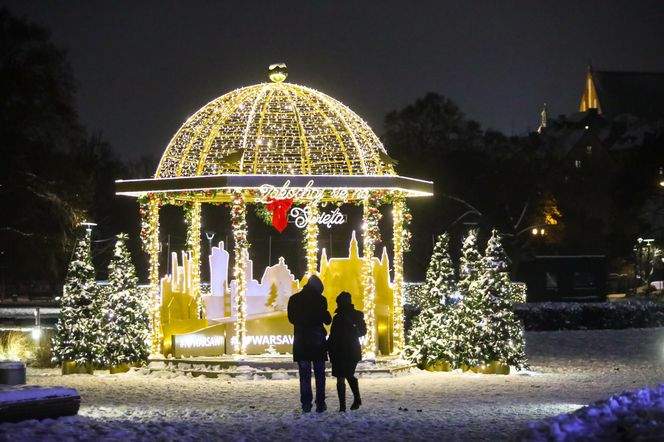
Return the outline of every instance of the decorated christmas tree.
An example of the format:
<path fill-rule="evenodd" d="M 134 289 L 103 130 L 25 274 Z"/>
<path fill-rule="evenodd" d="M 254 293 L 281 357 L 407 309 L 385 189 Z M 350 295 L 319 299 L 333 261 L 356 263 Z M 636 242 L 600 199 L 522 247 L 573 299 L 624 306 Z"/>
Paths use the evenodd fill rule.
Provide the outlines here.
<path fill-rule="evenodd" d="M 409 343 L 406 349 L 406 355 L 421 366 L 430 367 L 441 361 L 449 361 L 450 357 L 447 352 L 444 333 L 445 323 L 448 319 L 448 306 L 455 288 L 455 279 L 452 261 L 449 254 L 449 237 L 446 233 L 438 236 L 427 271 L 423 293 L 420 299 L 420 313 L 414 320 L 409 333 Z"/>
<path fill-rule="evenodd" d="M 483 266 L 482 257 L 478 250 L 477 241 L 477 231 L 470 230 L 463 241 L 460 263 L 460 279 L 457 289 L 456 303 L 449 310 L 448 320 L 444 324 L 442 332 L 445 342 L 445 347 L 451 363 L 453 367 L 474 366 L 480 364 L 483 356 L 487 351 L 485 347 L 486 319 L 483 315 L 486 301 L 483 297 L 483 293 L 478 289 L 479 281 Z"/>
<path fill-rule="evenodd" d="M 462 255 L 460 259 L 459 280 L 458 289 L 460 298 L 462 298 L 470 294 L 472 283 L 477 281 L 482 271 L 483 261 L 477 245 L 477 231 L 471 229 L 463 240 L 462 249 Z"/>
<path fill-rule="evenodd" d="M 91 258 L 89 233 L 78 241 L 75 248 L 72 261 L 70 262 L 63 290 L 59 315 L 52 349 L 55 360 L 59 362 L 72 361 L 79 365 L 94 364 L 103 364 L 105 341 L 101 326 L 101 320 L 102 298 L 96 284 L 95 273 Z"/>
<path fill-rule="evenodd" d="M 482 263 L 476 262 L 476 242 L 465 239 L 463 257 L 473 257 L 465 262 L 467 275 L 465 295 L 459 305 L 451 311 L 449 327 L 446 333 L 448 345 L 453 356 L 453 366 L 486 369 L 492 364 L 497 368 L 497 363 L 521 368 L 526 365 L 522 325 L 513 313 L 514 295 L 514 286 L 509 277 L 507 257 L 501 244 L 498 234 L 494 229 Z"/>
<path fill-rule="evenodd" d="M 145 292 L 138 289 L 138 281 L 134 266 L 131 261 L 131 257 L 126 245 L 127 234 L 119 234 L 117 238 L 113 256 L 109 265 L 109 280 L 107 301 L 104 309 L 107 363 L 114 367 L 123 364 L 134 364 L 146 361 L 149 355 L 148 331 L 149 315 L 149 301 Z"/>
<path fill-rule="evenodd" d="M 510 279 L 508 260 L 500 239 L 498 232 L 494 229 L 486 247 L 484 272 L 480 279 L 478 289 L 481 293 L 480 298 L 486 300 L 485 316 L 488 327 L 486 335 L 489 350 L 484 358 L 485 362 L 496 361 L 519 368 L 526 366 L 524 331 L 521 321 L 515 316 L 513 309 L 515 302 L 522 302 L 517 298 L 522 296 Z"/>
<path fill-rule="evenodd" d="M 455 289 L 456 283 L 454 272 L 454 266 L 449 253 L 449 235 L 445 233 L 438 236 L 426 274 L 425 285 L 425 293 L 424 302 L 434 306 L 443 306 L 449 304 L 451 300 L 452 294 Z"/>

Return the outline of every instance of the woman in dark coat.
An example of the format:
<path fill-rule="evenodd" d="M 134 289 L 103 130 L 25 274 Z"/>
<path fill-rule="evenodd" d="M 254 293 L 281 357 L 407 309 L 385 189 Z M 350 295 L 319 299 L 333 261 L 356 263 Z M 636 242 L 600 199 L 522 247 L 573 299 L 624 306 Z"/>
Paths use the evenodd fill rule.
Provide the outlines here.
<path fill-rule="evenodd" d="M 359 408 L 362 402 L 360 397 L 358 380 L 354 375 L 357 364 L 362 358 L 359 337 L 366 334 L 366 326 L 363 313 L 354 309 L 351 299 L 351 295 L 347 292 L 341 292 L 336 299 L 337 307 L 328 340 L 328 349 L 332 366 L 332 375 L 337 378 L 337 389 L 340 407 L 339 412 L 346 412 L 345 391 L 345 382 L 347 380 L 353 394 L 354 400 L 351 406 L 351 411 Z"/>

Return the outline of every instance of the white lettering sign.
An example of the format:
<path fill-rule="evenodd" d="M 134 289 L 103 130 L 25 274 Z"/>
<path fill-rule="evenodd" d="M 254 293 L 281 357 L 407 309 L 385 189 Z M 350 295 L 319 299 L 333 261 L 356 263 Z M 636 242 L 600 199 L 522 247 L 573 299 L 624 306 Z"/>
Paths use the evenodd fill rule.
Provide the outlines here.
<path fill-rule="evenodd" d="M 308 207 L 303 208 L 295 207 L 290 210 L 290 215 L 294 220 L 296 227 L 301 228 L 305 228 L 310 222 L 325 225 L 328 229 L 334 224 L 336 225 L 345 223 L 347 218 L 340 210 L 337 206 L 333 212 L 326 212 L 315 215 L 311 214 Z"/>
<path fill-rule="evenodd" d="M 190 335 L 181 335 L 175 336 L 175 344 L 178 348 L 183 349 L 198 348 L 219 347 L 224 345 L 224 336 L 207 336 L 201 335 L 194 334 Z"/>
<path fill-rule="evenodd" d="M 301 188 L 292 188 L 290 180 L 287 180 L 280 188 L 269 184 L 264 184 L 259 187 L 256 202 L 268 203 L 270 199 L 279 199 L 292 198 L 297 201 L 309 200 L 314 201 L 323 199 L 326 195 L 326 191 L 328 191 L 328 198 L 338 201 L 346 201 L 351 196 L 351 192 L 346 188 L 338 188 L 326 189 L 314 187 L 314 180 L 309 180 L 305 186 Z M 354 199 L 359 200 L 368 198 L 370 194 L 370 189 L 355 189 L 352 193 Z"/>
<path fill-rule="evenodd" d="M 246 345 L 293 345 L 293 335 L 246 335 Z M 231 337 L 231 344 L 235 346 L 236 339 L 235 337 Z"/>

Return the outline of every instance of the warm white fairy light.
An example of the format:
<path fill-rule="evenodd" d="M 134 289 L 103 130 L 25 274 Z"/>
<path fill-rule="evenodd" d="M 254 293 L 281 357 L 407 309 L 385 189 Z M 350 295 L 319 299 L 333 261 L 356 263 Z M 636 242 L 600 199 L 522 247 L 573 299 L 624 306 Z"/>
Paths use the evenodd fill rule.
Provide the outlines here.
<path fill-rule="evenodd" d="M 163 337 L 161 326 L 160 310 L 161 308 L 161 295 L 159 283 L 159 210 L 160 204 L 159 200 L 155 198 L 151 198 L 148 203 L 147 212 L 147 223 L 149 227 L 147 246 L 149 258 L 149 280 L 151 307 L 151 352 L 153 355 L 161 353 L 161 348 Z"/>
<path fill-rule="evenodd" d="M 363 297 L 363 308 L 367 329 L 367 338 L 365 342 L 364 349 L 365 356 L 370 357 L 375 356 L 377 348 L 376 333 L 375 303 L 376 293 L 374 273 L 373 260 L 376 243 L 380 242 L 380 232 L 378 224 L 381 218 L 380 212 L 377 206 L 377 201 L 374 194 L 364 201 L 363 208 L 363 255 L 362 278 L 362 284 L 364 292 Z"/>
<path fill-rule="evenodd" d="M 246 319 L 247 315 L 246 304 L 246 280 L 245 269 L 248 262 L 248 235 L 246 219 L 246 206 L 242 192 L 236 191 L 233 195 L 233 200 L 231 208 L 231 219 L 234 242 L 235 263 L 234 264 L 234 278 L 236 283 L 235 316 L 236 314 L 235 335 L 235 352 L 242 355 L 246 354 L 247 343 L 246 338 Z"/>
<path fill-rule="evenodd" d="M 156 178 L 226 174 L 292 174 L 345 175 L 395 175 L 393 163 L 376 135 L 360 117 L 340 102 L 318 91 L 302 86 L 287 83 L 282 80 L 237 89 L 214 100 L 200 109 L 186 121 L 170 142 L 160 162 Z"/>
<path fill-rule="evenodd" d="M 187 225 L 187 230 L 186 247 L 190 254 L 191 281 L 192 295 L 196 301 L 199 317 L 204 317 L 204 307 L 201 295 L 200 288 L 201 256 L 201 201 L 188 202 L 184 205 L 185 217 L 185 221 Z"/>
<path fill-rule="evenodd" d="M 393 237 L 394 249 L 393 266 L 394 270 L 393 293 L 393 326 L 394 352 L 400 355 L 403 351 L 405 342 L 404 332 L 403 287 L 404 280 L 403 273 L 403 257 L 405 246 L 404 242 L 406 238 L 404 234 L 405 222 L 405 198 L 399 194 L 395 194 L 393 201 Z"/>
<path fill-rule="evenodd" d="M 305 248 L 307 260 L 307 268 L 306 272 L 308 276 L 317 273 L 318 242 L 319 226 L 317 221 L 320 211 L 317 201 L 312 201 L 307 204 L 308 222 L 306 227 L 305 244 Z"/>

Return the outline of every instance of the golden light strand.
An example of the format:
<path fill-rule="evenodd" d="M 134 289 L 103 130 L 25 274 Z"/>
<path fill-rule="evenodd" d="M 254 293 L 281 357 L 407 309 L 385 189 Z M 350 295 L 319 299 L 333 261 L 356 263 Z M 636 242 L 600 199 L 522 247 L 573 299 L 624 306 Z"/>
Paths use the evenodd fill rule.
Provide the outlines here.
<path fill-rule="evenodd" d="M 236 284 L 236 291 L 235 314 L 236 318 L 234 351 L 238 354 L 245 355 L 247 346 L 246 337 L 246 278 L 245 271 L 248 261 L 248 250 L 249 244 L 247 240 L 246 206 L 243 195 L 240 191 L 235 191 L 233 195 L 231 210 L 231 216 L 232 230 L 234 241 L 234 252 L 235 256 L 234 269 L 234 277 Z"/>
<path fill-rule="evenodd" d="M 365 357 L 372 357 L 376 355 L 376 335 L 375 300 L 376 296 L 374 272 L 373 270 L 375 245 L 380 241 L 380 233 L 378 223 L 381 217 L 380 212 L 376 206 L 376 201 L 373 195 L 364 200 L 363 209 L 363 253 L 362 284 L 364 292 L 363 297 L 363 307 L 367 329 L 367 339 L 364 348 Z"/>
<path fill-rule="evenodd" d="M 339 175 L 395 175 L 394 163 L 371 128 L 354 112 L 338 101 L 314 89 L 285 82 L 270 82 L 234 90 L 212 101 L 195 112 L 181 127 L 170 142 L 161 160 L 156 174 L 158 178 L 225 174 L 290 174 Z"/>
<path fill-rule="evenodd" d="M 405 199 L 401 194 L 395 193 L 393 203 L 393 239 L 394 251 L 393 266 L 394 270 L 393 293 L 393 337 L 394 339 L 393 352 L 397 354 L 401 354 L 404 348 L 405 339 L 404 335 L 403 282 L 404 284 L 403 269 L 404 239 L 404 221 Z"/>
<path fill-rule="evenodd" d="M 185 219 L 187 226 L 187 235 L 186 244 L 187 250 L 190 254 L 191 280 L 192 295 L 196 301 L 199 317 L 200 319 L 205 317 L 204 307 L 201 295 L 200 287 L 201 271 L 201 201 L 188 202 L 184 205 Z"/>
<path fill-rule="evenodd" d="M 161 297 L 159 275 L 159 210 L 160 204 L 159 200 L 155 198 L 151 198 L 148 204 L 147 223 L 149 227 L 149 233 L 147 245 L 149 257 L 149 280 L 151 307 L 151 353 L 154 355 L 161 353 L 161 347 L 163 338 L 161 326 L 160 310 L 161 308 Z"/>
<path fill-rule="evenodd" d="M 306 275 L 312 275 L 317 273 L 318 243 L 319 227 L 318 222 L 318 218 L 320 211 L 317 201 L 312 201 L 307 204 L 308 222 L 306 228 L 305 243 L 307 263 Z"/>

